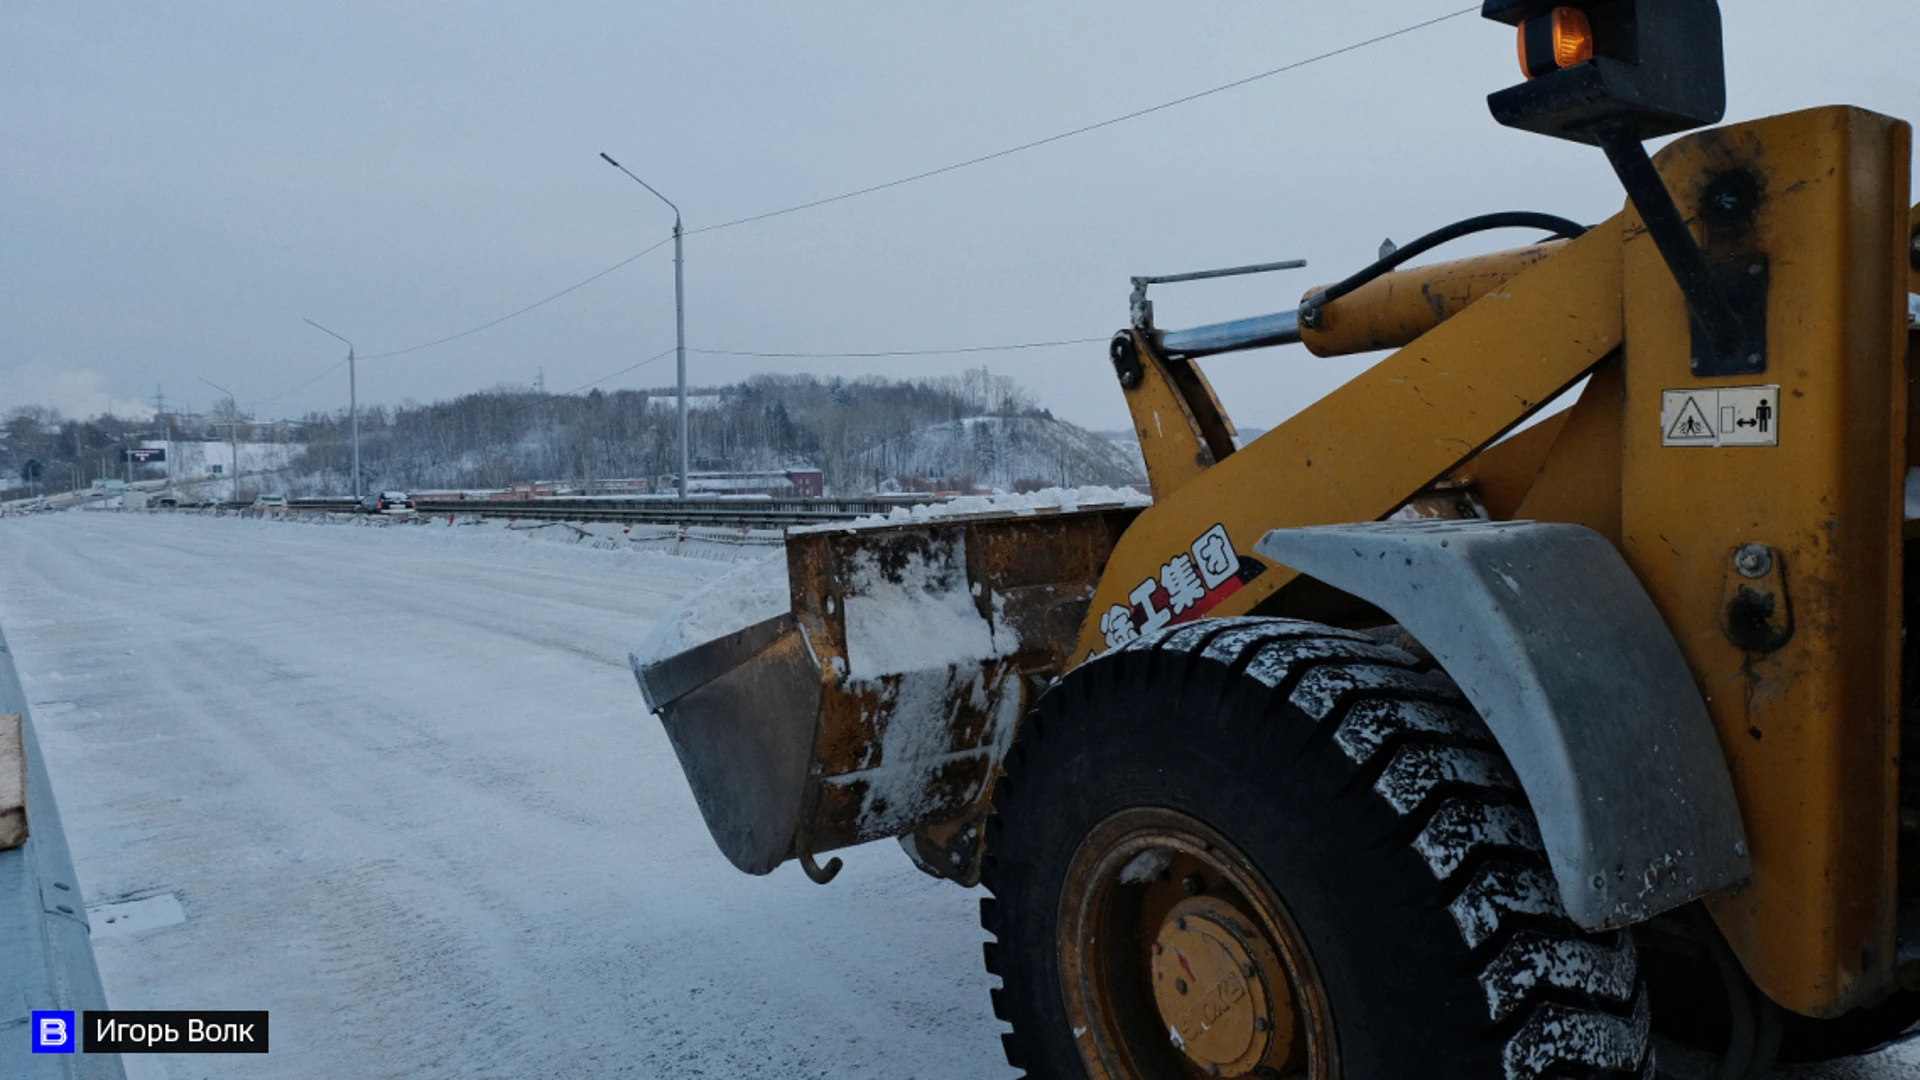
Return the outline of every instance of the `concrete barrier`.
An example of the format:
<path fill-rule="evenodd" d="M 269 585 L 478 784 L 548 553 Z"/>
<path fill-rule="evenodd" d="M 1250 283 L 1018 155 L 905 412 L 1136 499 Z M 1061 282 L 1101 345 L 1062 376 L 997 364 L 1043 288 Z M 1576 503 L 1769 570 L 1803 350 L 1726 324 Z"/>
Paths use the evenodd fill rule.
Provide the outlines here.
<path fill-rule="evenodd" d="M 28 835 L 23 845 L 0 852 L 0 1076 L 25 1080 L 126 1080 L 120 1055 L 34 1054 L 31 1050 L 29 1015 L 36 1010 L 69 1010 L 76 1013 L 108 1007 L 92 950 L 86 911 L 45 766 L 35 738 L 30 712 L 4 635 L 0 633 L 0 715 L 18 714 L 25 768 L 25 788 Z"/>

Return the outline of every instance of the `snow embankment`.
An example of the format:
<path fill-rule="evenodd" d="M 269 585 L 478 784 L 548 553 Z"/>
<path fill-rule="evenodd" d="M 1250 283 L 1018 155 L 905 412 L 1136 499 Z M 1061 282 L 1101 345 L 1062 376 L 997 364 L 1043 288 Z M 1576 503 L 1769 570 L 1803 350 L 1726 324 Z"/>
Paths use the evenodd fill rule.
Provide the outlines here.
<path fill-rule="evenodd" d="M 1134 489 L 1102 486 L 1084 486 L 1075 488 L 1053 488 L 1027 493 L 960 497 L 945 502 L 896 507 L 884 515 L 871 515 L 845 522 L 794 527 L 791 532 L 826 532 L 905 524 L 938 522 L 947 519 L 968 518 L 991 514 L 1007 514 L 1025 516 L 1067 512 L 1106 507 L 1144 507 L 1151 504 L 1151 498 Z"/>
<path fill-rule="evenodd" d="M 238 517 L 249 524 L 271 528 L 296 525 L 372 529 L 391 536 L 457 536 L 462 542 L 577 547 L 597 550 L 642 552 L 722 562 L 757 561 L 781 546 L 783 534 L 781 529 L 746 529 L 737 527 L 605 522 L 540 521 L 461 514 L 364 515 L 337 513 L 297 513 L 263 516 L 250 511 L 221 511 L 212 512 L 176 511 L 181 517 Z"/>

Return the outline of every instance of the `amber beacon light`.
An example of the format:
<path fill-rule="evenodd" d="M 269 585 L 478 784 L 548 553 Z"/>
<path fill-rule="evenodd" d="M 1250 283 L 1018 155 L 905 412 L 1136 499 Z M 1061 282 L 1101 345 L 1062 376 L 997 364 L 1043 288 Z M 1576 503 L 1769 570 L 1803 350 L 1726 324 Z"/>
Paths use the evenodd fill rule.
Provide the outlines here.
<path fill-rule="evenodd" d="M 1528 80 L 1590 60 L 1593 56 L 1593 34 L 1587 16 L 1578 9 L 1561 6 L 1544 15 L 1526 20 L 1518 26 L 1517 44 L 1520 66 Z"/>

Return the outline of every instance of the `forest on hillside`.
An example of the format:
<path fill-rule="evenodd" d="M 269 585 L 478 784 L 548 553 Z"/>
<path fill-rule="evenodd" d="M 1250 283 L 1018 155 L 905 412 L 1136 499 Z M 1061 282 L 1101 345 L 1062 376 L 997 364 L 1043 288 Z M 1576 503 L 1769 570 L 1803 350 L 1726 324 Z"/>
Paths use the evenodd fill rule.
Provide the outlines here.
<path fill-rule="evenodd" d="M 754 471 L 809 467 L 823 470 L 829 494 L 851 495 L 880 490 L 1030 489 L 1050 486 L 1123 485 L 1143 478 L 1137 453 L 1054 417 L 1010 378 L 977 371 L 958 376 L 904 380 L 771 374 L 690 393 L 689 439 L 692 468 L 697 471 Z M 523 387 L 500 387 L 434 403 L 361 407 L 360 418 L 362 490 L 499 488 L 516 481 L 551 480 L 584 488 L 609 478 L 663 478 L 678 470 L 675 396 L 671 391 L 595 390 L 583 395 L 549 394 Z M 291 495 L 339 494 L 352 490 L 350 424 L 344 412 L 270 421 L 246 416 L 226 402 L 208 416 L 69 419 L 42 407 L 21 405 L 0 418 L 0 496 L 27 495 L 24 473 L 36 473 L 42 490 L 60 490 L 105 475 L 124 475 L 120 449 L 146 440 L 217 439 L 282 442 L 303 446 L 273 485 Z M 152 468 L 135 470 L 135 479 L 164 475 Z"/>
<path fill-rule="evenodd" d="M 949 482 L 1000 488 L 1130 483 L 1141 471 L 1126 452 L 1071 424 L 1056 420 L 1011 379 L 971 371 L 963 376 L 904 380 L 870 377 L 852 380 L 804 375 L 760 375 L 736 384 L 690 392 L 689 451 L 694 471 L 741 471 L 812 467 L 824 470 L 828 492 L 845 494 Z M 592 391 L 584 395 L 551 395 L 516 387 L 478 392 L 439 403 L 362 411 L 362 468 L 367 488 L 496 488 L 518 480 L 549 479 L 589 486 L 598 478 L 662 478 L 677 469 L 675 398 L 671 391 Z M 345 417 L 311 416 L 303 424 L 306 453 L 292 464 L 297 486 L 318 490 L 343 488 L 350 471 L 351 451 Z"/>

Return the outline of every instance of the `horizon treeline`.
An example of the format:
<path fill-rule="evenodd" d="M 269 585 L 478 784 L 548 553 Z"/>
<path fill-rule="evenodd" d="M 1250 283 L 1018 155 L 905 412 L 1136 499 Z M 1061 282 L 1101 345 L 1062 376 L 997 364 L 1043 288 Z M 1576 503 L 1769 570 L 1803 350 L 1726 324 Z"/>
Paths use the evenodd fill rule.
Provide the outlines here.
<path fill-rule="evenodd" d="M 973 370 L 962 375 L 909 379 L 762 374 L 731 385 L 690 391 L 689 446 L 694 471 L 758 471 L 806 467 L 822 469 L 829 492 L 841 495 L 946 482 L 1003 487 L 1130 483 L 1140 472 L 1121 450 L 1092 433 L 1055 419 L 1010 378 Z M 438 402 L 362 407 L 360 415 L 362 490 L 499 488 L 516 481 L 553 480 L 585 487 L 609 478 L 659 478 L 678 470 L 675 396 L 671 391 L 623 390 L 553 395 L 524 387 L 497 387 Z M 336 494 L 352 490 L 349 417 L 315 412 L 295 421 L 251 422 L 223 402 L 217 417 L 70 420 L 35 405 L 16 408 L 5 417 L 0 459 L 8 487 L 20 488 L 24 462 L 38 459 L 43 486 L 124 474 L 117 448 L 155 438 L 224 438 L 228 423 L 239 423 L 239 438 L 303 443 L 280 478 L 289 495 Z M 159 469 L 136 469 L 135 478 L 161 476 Z"/>

